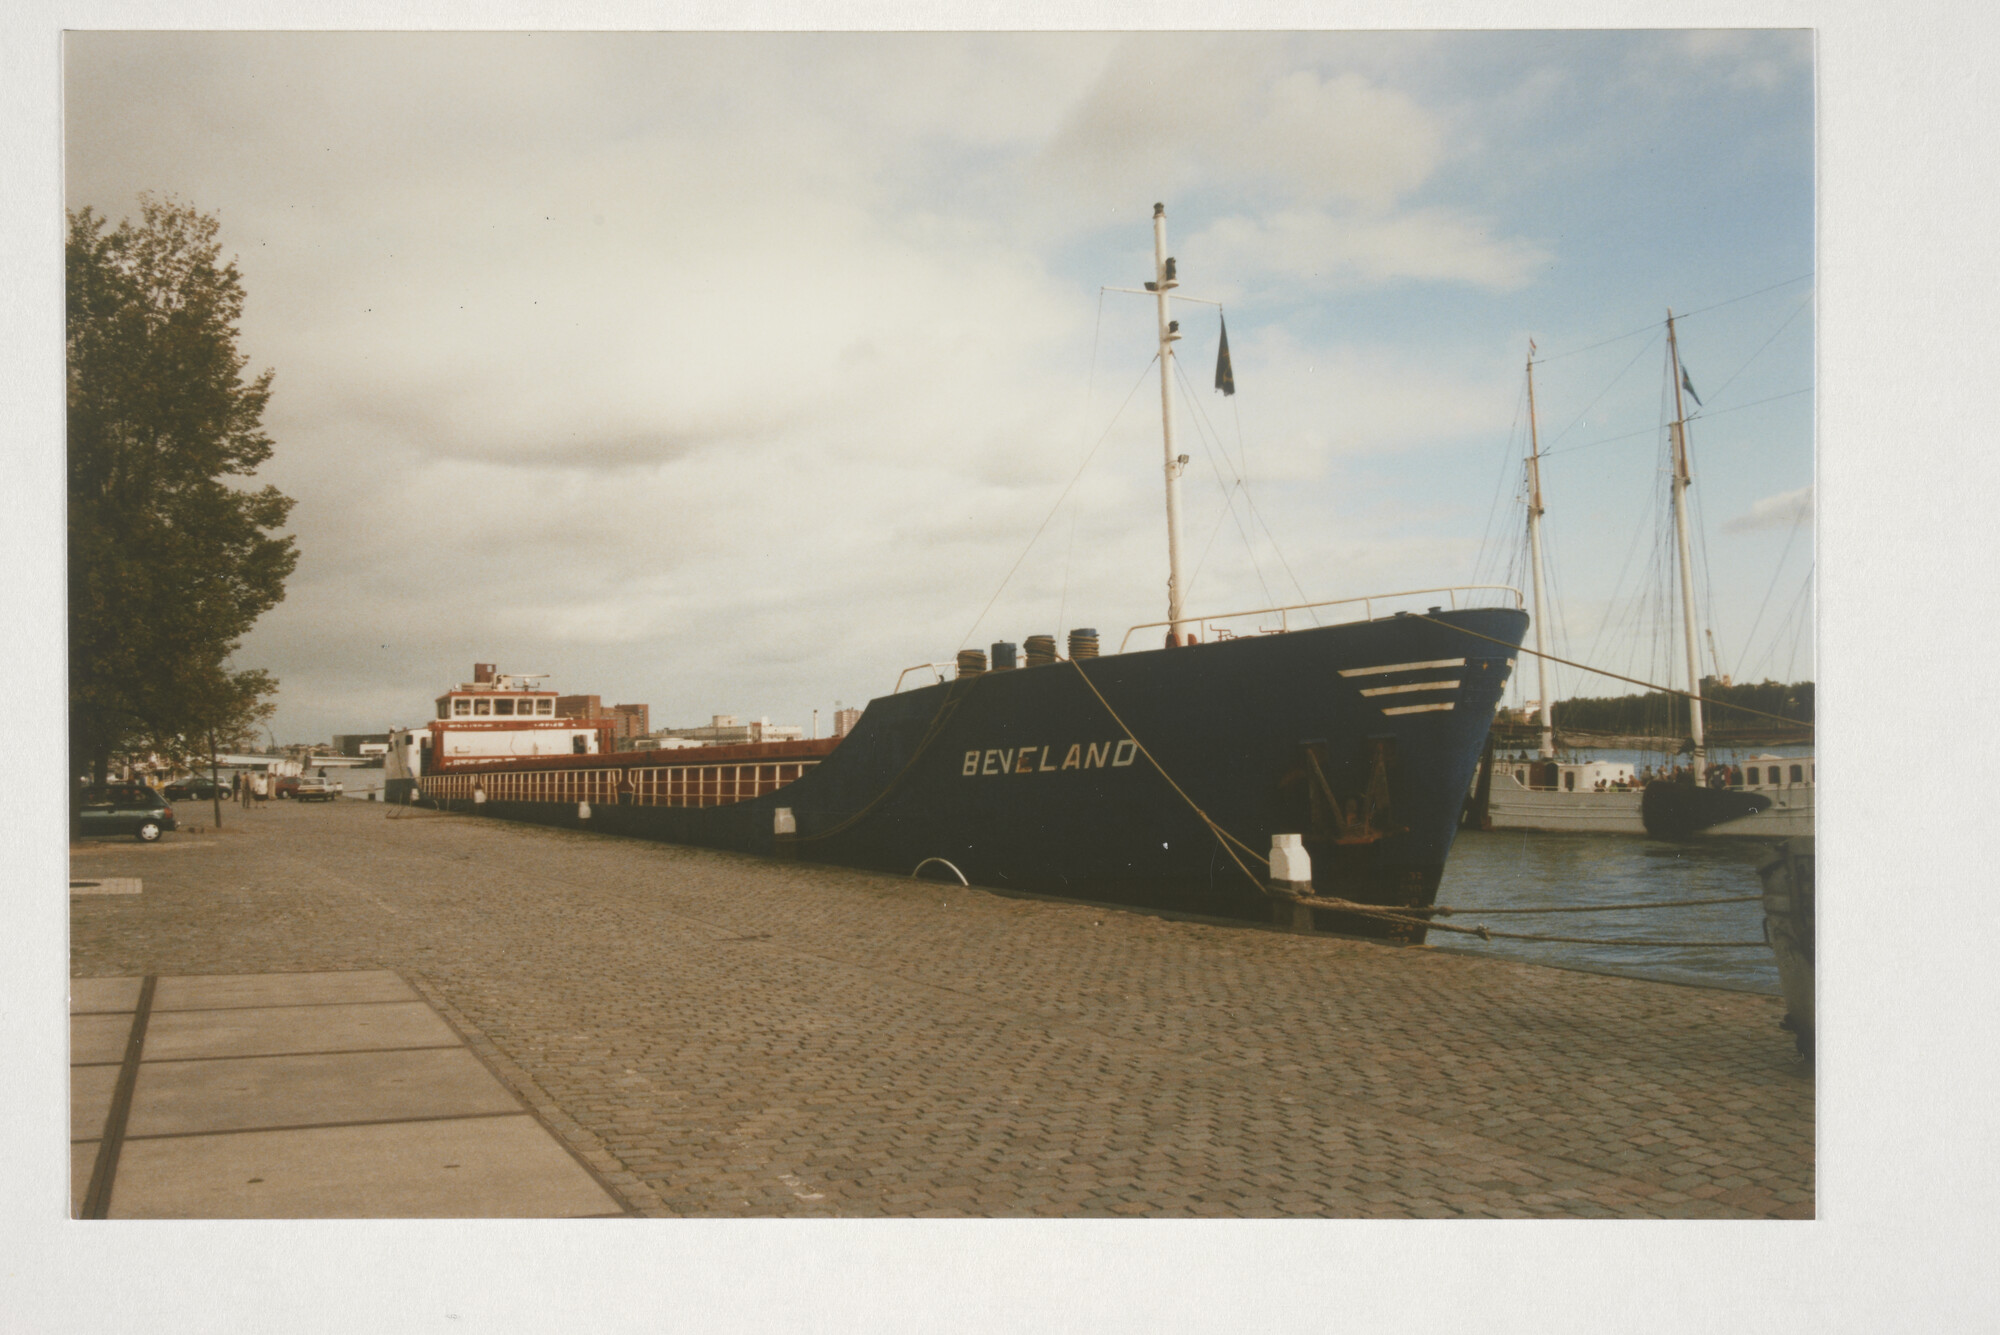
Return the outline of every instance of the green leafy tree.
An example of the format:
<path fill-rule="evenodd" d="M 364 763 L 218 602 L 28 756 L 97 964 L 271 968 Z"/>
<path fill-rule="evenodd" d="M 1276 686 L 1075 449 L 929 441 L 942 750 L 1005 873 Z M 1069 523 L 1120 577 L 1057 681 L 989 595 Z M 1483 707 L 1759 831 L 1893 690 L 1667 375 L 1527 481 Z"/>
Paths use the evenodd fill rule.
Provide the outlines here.
<path fill-rule="evenodd" d="M 294 503 L 269 485 L 252 490 L 245 480 L 271 455 L 273 443 L 261 427 L 273 377 L 269 369 L 247 381 L 236 339 L 245 295 L 236 265 L 219 262 L 218 221 L 177 201 L 141 195 L 141 218 L 112 227 L 88 208 L 69 214 L 66 246 L 70 737 L 73 768 L 102 783 L 113 757 L 151 749 L 182 757 L 205 751 L 209 740 L 253 725 L 276 684 L 264 671 L 232 671 L 228 662 L 256 618 L 280 601 L 298 557 L 291 538 L 277 535 Z"/>

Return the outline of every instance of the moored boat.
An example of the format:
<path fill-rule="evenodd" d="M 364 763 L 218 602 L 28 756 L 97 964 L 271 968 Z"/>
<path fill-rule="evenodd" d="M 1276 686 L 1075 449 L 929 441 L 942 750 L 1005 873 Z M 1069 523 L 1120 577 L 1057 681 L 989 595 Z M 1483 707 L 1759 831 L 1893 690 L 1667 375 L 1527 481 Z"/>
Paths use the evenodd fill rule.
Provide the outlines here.
<path fill-rule="evenodd" d="M 1674 418 L 1668 429 L 1673 461 L 1672 494 L 1676 531 L 1683 642 L 1687 664 L 1691 762 L 1676 776 L 1649 781 L 1642 796 L 1641 813 L 1647 834 L 1677 841 L 1714 834 L 1811 833 L 1812 809 L 1810 799 L 1786 809 L 1782 818 L 1754 823 L 1774 806 L 1772 794 L 1733 783 L 1730 766 L 1708 763 L 1697 643 L 1687 493 L 1691 480 L 1687 442 L 1687 415 L 1682 395 L 1690 381 L 1680 365 L 1674 315 L 1669 310 L 1666 324 L 1670 389 L 1673 396 Z"/>
<path fill-rule="evenodd" d="M 1186 457 L 1175 454 L 1171 386 L 1178 324 L 1168 317 L 1175 261 L 1165 253 L 1164 209 L 1154 212 L 1155 280 L 1145 286 L 1157 301 L 1169 539 L 1167 620 L 1128 632 L 1119 652 L 1098 656 L 1094 634 L 1075 632 L 1069 657 L 1053 653 L 1054 636 L 1031 638 L 1028 667 L 1011 667 L 1012 645 L 998 645 L 990 671 L 977 651 L 964 654 L 953 678 L 872 700 L 849 734 L 827 740 L 673 752 L 615 752 L 581 735 L 574 721 L 536 714 L 459 714 L 456 696 L 440 702 L 448 716 L 396 735 L 388 755 L 390 797 L 488 815 L 907 874 L 940 874 L 989 887 L 1266 921 L 1291 920 L 1294 905 L 1272 890 L 1264 856 L 1274 836 L 1301 835 L 1316 895 L 1378 906 L 1429 907 L 1449 850 L 1464 795 L 1529 619 L 1514 589 L 1457 587 L 1203 617 L 1183 606 L 1179 482 Z M 1315 926 L 1400 939 L 1422 940 L 1421 923 L 1311 909 Z M 537 754 L 520 750 L 568 725 L 572 751 Z M 1133 633 L 1165 629 L 1165 646 L 1125 652 Z M 1290 627 L 1293 611 L 1325 612 L 1335 622 L 1303 629 Z M 1231 619 L 1277 616 L 1260 634 L 1232 632 Z"/>

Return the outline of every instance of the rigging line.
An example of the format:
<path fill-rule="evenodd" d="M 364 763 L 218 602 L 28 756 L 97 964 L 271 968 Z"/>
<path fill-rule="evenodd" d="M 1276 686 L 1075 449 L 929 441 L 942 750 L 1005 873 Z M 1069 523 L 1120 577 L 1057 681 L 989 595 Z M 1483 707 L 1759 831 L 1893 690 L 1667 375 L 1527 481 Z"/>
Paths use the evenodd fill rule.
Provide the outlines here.
<path fill-rule="evenodd" d="M 1275 554 L 1291 580 L 1297 593 L 1303 600 L 1308 597 L 1267 522 L 1253 500 L 1246 491 L 1245 496 L 1246 503 L 1253 517 L 1266 534 Z M 1308 607 L 1307 611 L 1316 627 L 1320 625 L 1316 608 Z"/>
<path fill-rule="evenodd" d="M 1692 414 L 1686 419 L 1690 423 L 1700 421 L 1802 394 L 1813 393 L 1814 386 L 1802 388 L 1727 408 Z M 1596 446 L 1655 434 L 1661 429 L 1657 427 L 1565 447 L 1559 450 L 1544 451 L 1542 457 L 1546 459 L 1554 454 L 1565 454 Z"/>
<path fill-rule="evenodd" d="M 1515 412 L 1506 441 L 1507 448 L 1496 483 L 1474 570 L 1474 582 L 1478 582 L 1490 549 L 1496 564 L 1499 559 L 1499 548 L 1492 546 L 1494 524 L 1501 506 L 1501 497 L 1513 463 L 1517 461 L 1515 441 L 1520 428 L 1525 399 L 1525 389 L 1517 390 Z M 1525 460 L 1519 466 L 1525 471 Z M 1517 534 L 1520 526 L 1515 525 Z"/>
<path fill-rule="evenodd" d="M 1700 308 L 1677 314 L 1675 319 L 1683 320 L 1740 302 L 1797 282 L 1814 278 L 1814 271 L 1807 272 L 1754 291 Z"/>
<path fill-rule="evenodd" d="M 1209 536 L 1204 545 L 1203 551 L 1189 580 L 1189 596 L 1192 597 L 1192 591 L 1211 551 L 1215 538 L 1219 535 L 1221 524 L 1225 516 L 1218 512 Z"/>
<path fill-rule="evenodd" d="M 1746 706 L 1707 697 L 1666 686 L 1662 686 L 1530 649 L 1507 641 L 1417 613 L 1405 612 L 1398 615 L 1450 629 L 1469 636 L 1497 644 L 1516 652 L 1567 665 L 1588 673 L 1609 677 L 1644 687 L 1652 691 L 1701 701 L 1704 705 L 1735 710 L 1799 727 L 1812 728 L 1811 724 L 1769 713 Z"/>
<path fill-rule="evenodd" d="M 1583 422 L 1586 415 L 1631 369 L 1653 346 L 1653 341 L 1649 340 L 1579 413 L 1578 417 L 1552 438 L 1551 445 L 1558 441 Z"/>
<path fill-rule="evenodd" d="M 1156 353 L 1144 369 L 1102 435 L 1098 439 L 1056 501 L 996 590 L 989 602 L 969 629 L 959 648 L 970 646 L 974 634 L 1030 551 L 1086 469 L 1097 451 L 1108 437 L 1125 408 L 1150 375 L 1151 363 L 1159 359 Z"/>
<path fill-rule="evenodd" d="M 1610 607 L 1615 608 L 1619 606 L 1626 577 L 1631 572 L 1633 560 L 1639 549 L 1641 539 L 1645 533 L 1644 523 L 1632 526 L 1632 536 L 1611 595 Z M 1608 616 L 1600 625 L 1598 634 L 1593 637 L 1588 657 L 1597 658 L 1597 649 L 1606 630 L 1612 627 Z M 1656 498 L 1648 497 L 1645 518 L 1653 517 L 1656 513 Z"/>
<path fill-rule="evenodd" d="M 1225 486 L 1214 455 L 1221 451 L 1220 434 L 1214 434 L 1215 448 L 1209 447 L 1212 429 L 1205 412 L 1196 402 L 1184 370 L 1176 357 L 1175 366 L 1177 376 L 1184 390 L 1184 401 L 1195 404 L 1195 416 L 1199 424 L 1197 434 L 1201 440 L 1229 516 L 1235 523 L 1269 606 L 1276 602 L 1263 576 L 1251 542 L 1240 518 L 1236 513 L 1233 503 L 1234 489 Z M 1247 501 L 1247 492 L 1241 475 L 1235 478 L 1236 489 L 1244 489 Z M 1189 597 L 1201 567 L 1197 565 L 1195 576 L 1190 577 Z M 1208 553 L 1205 548 L 1202 560 L 1204 564 Z"/>
<path fill-rule="evenodd" d="M 1812 592 L 1816 561 L 1813 566 L 1809 566 L 1799 592 L 1786 618 L 1789 623 L 1797 618 L 1798 626 L 1793 635 L 1792 651 L 1789 658 L 1785 675 L 1788 685 L 1794 676 L 1800 636 L 1811 624 L 1811 616 L 1800 616 L 1810 605 L 1811 601 L 1808 595 Z"/>
<path fill-rule="evenodd" d="M 1803 506 L 1795 517 L 1779 560 L 1774 567 L 1772 577 L 1755 619 L 1747 635 L 1736 665 L 1737 674 L 1740 678 L 1749 647 L 1754 641 L 1763 617 L 1769 606 L 1771 597 L 1807 512 Z"/>
<path fill-rule="evenodd" d="M 1255 520 L 1265 533 L 1275 555 L 1291 580 L 1302 601 L 1310 601 L 1268 523 L 1257 506 L 1245 479 L 1239 476 L 1237 480 L 1247 507 Z M 1199 401 L 1190 395 L 1196 414 L 1206 423 L 1206 413 Z M 1315 626 L 1319 625 L 1317 611 L 1309 608 L 1308 615 L 1312 617 Z M 1259 569 L 1260 584 L 1263 577 Z M 1186 372 L 1180 372 L 1184 380 Z"/>
<path fill-rule="evenodd" d="M 1682 320 L 1718 309 L 1814 277 L 1814 272 L 1809 272 L 1702 308 L 1676 314 L 1676 320 Z M 1658 327 L 1659 322 L 1655 321 L 1643 327 L 1578 348 L 1537 358 L 1538 364 L 1560 360 L 1616 343 Z"/>
<path fill-rule="evenodd" d="M 1092 357 L 1087 377 L 1085 421 L 1089 420 L 1090 406 L 1094 399 L 1094 383 L 1101 341 L 1101 325 L 1105 294 L 1101 289 L 1093 334 Z M 1078 517 L 1078 507 L 1071 507 L 1072 524 L 1063 566 L 1063 583 L 1056 626 L 1059 634 L 1066 615 L 1067 588 L 1073 564 L 1074 543 Z"/>
<path fill-rule="evenodd" d="M 1728 387 L 1786 329 L 1795 317 L 1813 303 L 1815 294 L 1809 292 L 1807 296 L 1786 318 L 1777 328 L 1737 369 L 1727 380 L 1710 395 L 1720 399 Z"/>

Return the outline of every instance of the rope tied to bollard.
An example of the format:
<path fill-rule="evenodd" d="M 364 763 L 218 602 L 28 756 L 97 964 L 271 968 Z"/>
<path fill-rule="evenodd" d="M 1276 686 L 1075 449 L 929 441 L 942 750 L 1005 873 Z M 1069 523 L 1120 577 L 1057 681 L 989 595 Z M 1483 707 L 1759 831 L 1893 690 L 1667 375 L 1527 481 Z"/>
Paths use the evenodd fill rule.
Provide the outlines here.
<path fill-rule="evenodd" d="M 1404 908 L 1362 904 L 1340 899 L 1316 897 L 1302 897 L 1296 901 L 1309 907 L 1365 915 L 1383 920 L 1426 926 L 1433 930 L 1476 936 L 1487 942 L 1497 939 L 1595 945 L 1680 948 L 1765 948 L 1766 942 L 1667 940 L 1640 938 L 1601 938 L 1506 932 L 1489 928 L 1485 925 L 1465 926 L 1436 921 L 1421 915 L 1438 912 L 1438 909 Z M 1659 907 L 1670 906 L 1663 902 Z"/>

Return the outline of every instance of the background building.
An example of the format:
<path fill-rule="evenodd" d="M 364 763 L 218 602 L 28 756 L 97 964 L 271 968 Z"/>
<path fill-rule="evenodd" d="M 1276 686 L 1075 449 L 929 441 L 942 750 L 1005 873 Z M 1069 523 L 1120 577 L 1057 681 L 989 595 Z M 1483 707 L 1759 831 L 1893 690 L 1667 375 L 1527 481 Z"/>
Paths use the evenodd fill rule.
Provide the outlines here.
<path fill-rule="evenodd" d="M 833 736 L 837 738 L 845 736 L 857 724 L 862 712 L 860 708 L 849 707 L 836 710 L 833 717 Z"/>
<path fill-rule="evenodd" d="M 605 707 L 599 694 L 558 696 L 555 707 L 557 716 L 580 719 L 605 719 L 612 723 L 612 746 L 614 750 L 635 749 L 634 743 L 649 733 L 649 704 L 618 704 Z"/>
<path fill-rule="evenodd" d="M 673 739 L 704 745 L 738 745 L 756 742 L 795 741 L 804 739 L 804 729 L 797 725 L 772 725 L 767 717 L 741 724 L 734 715 L 713 715 L 710 726 L 660 730 L 652 736 L 657 740 Z"/>

